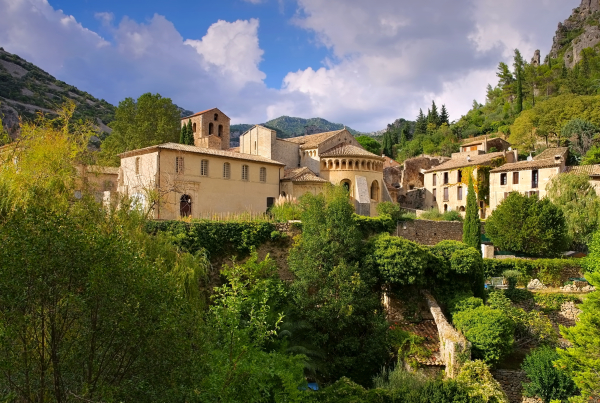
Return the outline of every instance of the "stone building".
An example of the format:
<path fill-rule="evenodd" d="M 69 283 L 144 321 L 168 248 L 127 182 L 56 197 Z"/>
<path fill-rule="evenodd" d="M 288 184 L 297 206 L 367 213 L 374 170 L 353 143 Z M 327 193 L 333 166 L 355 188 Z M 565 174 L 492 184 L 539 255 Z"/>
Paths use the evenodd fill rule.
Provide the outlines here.
<path fill-rule="evenodd" d="M 524 161 L 507 163 L 490 171 L 490 207 L 493 211 L 510 193 L 515 191 L 527 195 L 537 194 L 541 198 L 546 197 L 546 188 L 551 178 L 556 175 L 565 171 L 568 148 L 563 147 L 561 148 L 551 148 L 547 149 L 537 156 Z"/>
<path fill-rule="evenodd" d="M 230 119 L 216 107 L 181 119 L 182 126 L 191 121 L 195 146 L 168 143 L 122 153 L 119 171 L 118 190 L 152 212 L 155 219 L 176 219 L 180 217 L 200 217 L 210 213 L 264 213 L 281 194 L 299 197 L 306 193 L 321 193 L 326 183 L 343 184 L 349 191 L 357 213 L 364 215 L 376 215 L 376 205 L 383 200 L 392 201 L 383 181 L 383 158 L 366 151 L 346 129 L 288 139 L 277 138 L 276 131 L 257 125 L 240 136 L 240 146 L 230 150 Z"/>
<path fill-rule="evenodd" d="M 483 153 L 497 152 L 502 151 L 509 150 L 511 144 L 500 138 L 494 138 L 488 139 L 488 136 L 484 136 L 471 139 L 464 143 L 460 145 L 460 151 L 463 152 L 483 151 Z"/>
<path fill-rule="evenodd" d="M 452 154 L 451 159 L 425 172 L 424 177 L 426 191 L 424 204 L 427 209 L 437 207 L 441 212 L 452 211 L 465 212 L 469 176 L 470 172 L 476 184 L 482 167 L 511 163 L 517 161 L 517 150 L 486 153 L 481 149 L 476 149 Z M 489 213 L 484 201 L 479 200 L 480 215 L 483 219 Z M 483 142 L 481 147 L 485 147 L 485 142 Z"/>
<path fill-rule="evenodd" d="M 588 175 L 590 183 L 595 190 L 597 195 L 600 196 L 600 165 L 585 165 L 583 166 L 567 166 L 564 172 L 566 173 L 583 174 Z"/>

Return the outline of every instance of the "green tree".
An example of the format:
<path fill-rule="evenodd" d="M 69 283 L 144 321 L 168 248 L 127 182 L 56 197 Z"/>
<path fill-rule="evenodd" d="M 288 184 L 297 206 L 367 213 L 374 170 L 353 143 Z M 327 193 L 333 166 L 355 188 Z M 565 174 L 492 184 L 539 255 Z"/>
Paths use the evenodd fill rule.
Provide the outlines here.
<path fill-rule="evenodd" d="M 568 377 L 565 373 L 558 368 L 554 366 L 553 361 L 556 361 L 560 357 L 556 350 L 547 346 L 543 346 L 532 351 L 524 360 L 522 367 L 529 381 L 528 383 L 523 383 L 524 390 L 529 397 L 539 397 L 545 403 L 549 403 L 554 400 L 558 400 L 563 401 L 572 396 L 578 391 L 572 379 Z"/>
<path fill-rule="evenodd" d="M 7 144 L 11 142 L 11 138 L 10 137 L 6 131 L 4 127 L 2 122 L 2 118 L 0 116 L 0 146 L 6 145 Z"/>
<path fill-rule="evenodd" d="M 102 144 L 98 162 L 105 165 L 118 166 L 120 162 L 118 154 L 123 152 L 168 142 L 177 142 L 181 134 L 180 121 L 180 113 L 176 107 L 169 98 L 164 98 L 157 94 L 145 93 L 137 99 L 127 98 L 119 103 L 115 113 L 115 119 L 110 125 L 113 131 Z"/>
<path fill-rule="evenodd" d="M 587 121 L 580 118 L 576 118 L 567 122 L 563 127 L 561 131 L 561 137 L 569 140 L 569 150 L 572 155 L 576 157 L 577 160 L 581 160 L 582 156 L 586 155 L 586 154 L 592 146 L 596 137 L 600 130 L 597 126 Z"/>
<path fill-rule="evenodd" d="M 483 362 L 479 360 L 465 362 L 458 375 L 457 381 L 467 389 L 470 398 L 469 402 L 476 402 L 478 401 L 490 403 L 507 403 L 509 402 L 499 383 L 490 372 L 488 366 Z"/>
<path fill-rule="evenodd" d="M 373 373 L 380 368 L 387 354 L 385 336 L 387 327 L 378 294 L 373 291 L 378 281 L 375 269 L 372 265 L 360 265 L 362 241 L 361 236 L 352 217 L 353 209 L 349 202 L 347 191 L 341 186 L 327 188 L 325 194 L 315 196 L 307 194 L 301 198 L 303 231 L 289 254 L 289 267 L 296 277 L 290 288 L 290 321 L 306 323 L 304 328 L 299 330 L 299 337 L 324 353 L 324 364 L 316 377 L 326 382 L 346 376 L 362 384 L 370 384 Z"/>
<path fill-rule="evenodd" d="M 477 197 L 473 185 L 472 178 L 469 178 L 469 182 L 467 196 L 466 216 L 463 226 L 463 243 L 473 247 L 479 251 L 481 248 L 481 235 L 480 222 L 477 203 Z"/>
<path fill-rule="evenodd" d="M 180 144 L 190 145 L 194 145 L 194 141 L 192 125 L 191 119 L 189 119 L 188 122 L 181 127 L 180 136 Z"/>
<path fill-rule="evenodd" d="M 442 106 L 439 122 L 440 120 L 440 126 L 444 124 L 450 125 L 450 119 L 446 107 L 444 103 Z"/>
<path fill-rule="evenodd" d="M 415 135 L 420 134 L 425 134 L 427 131 L 427 119 L 424 115 L 422 109 L 420 109 L 419 114 L 416 120 L 415 129 Z"/>
<path fill-rule="evenodd" d="M 499 249 L 539 256 L 558 256 L 565 250 L 568 245 L 567 227 L 564 215 L 561 209 L 555 205 L 547 198 L 540 200 L 535 196 L 528 197 L 512 191 L 508 196 L 497 208 L 486 221 L 486 234 Z"/>
<path fill-rule="evenodd" d="M 381 155 L 381 151 L 382 147 L 380 143 L 376 140 L 371 137 L 364 135 L 356 138 L 356 139 L 363 148 L 372 153 L 376 155 Z"/>
<path fill-rule="evenodd" d="M 519 50 L 515 48 L 514 55 L 514 60 L 513 64 L 514 70 L 514 75 L 516 79 L 516 101 L 515 110 L 516 114 L 520 114 L 523 109 L 523 95 L 524 69 L 525 63 Z"/>
<path fill-rule="evenodd" d="M 481 359 L 490 364 L 495 364 L 503 357 L 512 351 L 513 343 L 513 326 L 510 320 L 502 311 L 485 306 L 481 306 L 474 309 L 456 312 L 453 316 L 453 322 L 457 329 L 461 331 L 472 344 L 472 349 L 473 357 Z"/>
<path fill-rule="evenodd" d="M 440 118 L 435 101 L 432 101 L 432 105 L 427 117 L 428 123 L 435 125 L 436 127 L 440 125 L 441 124 L 440 119 Z"/>
<path fill-rule="evenodd" d="M 388 235 L 389 234 L 383 234 L 372 240 L 372 255 L 381 277 L 387 284 L 402 285 L 422 285 L 425 281 L 424 275 L 427 267 L 431 260 L 430 252 L 426 248 L 402 238 Z"/>
<path fill-rule="evenodd" d="M 582 165 L 589 165 L 600 164 L 600 147 L 596 146 L 592 146 L 583 158 L 581 162 Z"/>
<path fill-rule="evenodd" d="M 586 250 L 587 246 L 590 242 L 594 232 L 597 230 L 600 219 L 600 199 L 597 195 L 594 188 L 589 182 L 589 178 L 587 174 L 571 174 L 565 174 L 557 175 L 552 178 L 547 188 L 548 196 L 552 202 L 560 208 L 564 215 L 568 231 L 568 235 L 575 248 L 579 250 Z"/>

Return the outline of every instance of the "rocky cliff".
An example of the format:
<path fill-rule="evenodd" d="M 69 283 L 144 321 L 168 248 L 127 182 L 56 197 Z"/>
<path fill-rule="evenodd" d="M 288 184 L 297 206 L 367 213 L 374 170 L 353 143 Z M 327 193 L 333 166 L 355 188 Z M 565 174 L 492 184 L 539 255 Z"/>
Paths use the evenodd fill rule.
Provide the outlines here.
<path fill-rule="evenodd" d="M 563 22 L 558 24 L 558 26 L 550 53 L 551 57 L 555 58 L 560 55 L 564 55 L 564 60 L 567 67 L 571 68 L 581 60 L 581 51 L 586 48 L 597 46 L 600 42 L 600 0 L 582 0 L 580 6 L 574 9 L 570 17 Z"/>

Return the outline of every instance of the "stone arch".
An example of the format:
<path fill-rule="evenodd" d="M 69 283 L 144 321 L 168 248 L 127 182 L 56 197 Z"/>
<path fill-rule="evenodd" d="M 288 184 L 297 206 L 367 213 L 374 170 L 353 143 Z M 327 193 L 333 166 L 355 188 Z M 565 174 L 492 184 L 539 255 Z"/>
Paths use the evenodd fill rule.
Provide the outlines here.
<path fill-rule="evenodd" d="M 347 169 L 347 164 L 346 160 L 342 160 L 341 163 L 341 169 L 343 170 Z"/>
<path fill-rule="evenodd" d="M 362 160 L 361 163 L 361 169 L 364 170 L 365 170 L 366 166 L 366 164 L 365 160 Z"/>
<path fill-rule="evenodd" d="M 223 135 L 223 125 L 219 125 L 218 128 L 218 137 L 222 137 Z"/>
<path fill-rule="evenodd" d="M 321 164 L 321 169 L 327 169 L 327 163 L 326 161 L 322 161 Z"/>
<path fill-rule="evenodd" d="M 186 217 L 191 216 L 192 212 L 192 199 L 189 195 L 185 194 L 183 194 L 180 198 L 180 216 L 182 217 Z"/>
<path fill-rule="evenodd" d="M 192 129 L 194 133 L 196 132 L 197 128 L 196 123 L 193 123 L 192 125 Z"/>
<path fill-rule="evenodd" d="M 348 162 L 348 169 L 352 170 L 353 168 L 353 162 L 354 161 L 350 160 Z"/>
<path fill-rule="evenodd" d="M 360 162 L 361 161 L 357 160 L 355 162 L 355 169 L 358 170 L 360 169 Z"/>
<path fill-rule="evenodd" d="M 459 211 L 461 212 L 465 212 L 466 210 L 465 211 L 465 206 L 460 206 Z"/>
<path fill-rule="evenodd" d="M 375 201 L 379 201 L 379 184 L 377 180 L 374 180 L 371 185 L 370 194 L 370 198 Z"/>
<path fill-rule="evenodd" d="M 327 163 L 328 170 L 329 168 L 330 170 L 334 168 L 333 167 L 334 165 L 332 160 L 328 160 Z"/>
<path fill-rule="evenodd" d="M 344 179 L 339 183 L 350 193 L 352 185 L 352 184 L 351 180 L 347 179 Z"/>
<path fill-rule="evenodd" d="M 214 121 L 218 121 L 218 113 L 215 113 L 214 116 Z"/>
<path fill-rule="evenodd" d="M 214 125 L 211 121 L 209 124 L 209 135 L 213 135 L 214 133 Z"/>
<path fill-rule="evenodd" d="M 371 161 L 368 161 L 367 164 L 367 170 L 371 170 Z"/>
<path fill-rule="evenodd" d="M 340 161 L 336 159 L 335 162 L 335 169 L 337 169 L 335 170 L 340 169 Z"/>

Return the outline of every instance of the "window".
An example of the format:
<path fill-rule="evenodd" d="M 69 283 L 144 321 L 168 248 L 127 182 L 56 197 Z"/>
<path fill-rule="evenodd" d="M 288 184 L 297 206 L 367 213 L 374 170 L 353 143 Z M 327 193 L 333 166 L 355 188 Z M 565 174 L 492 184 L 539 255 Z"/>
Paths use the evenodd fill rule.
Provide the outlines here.
<path fill-rule="evenodd" d="M 223 178 L 226 179 L 230 179 L 230 163 L 226 162 L 223 166 Z"/>
<path fill-rule="evenodd" d="M 538 170 L 533 170 L 532 173 L 532 188 L 538 188 L 539 175 Z"/>
<path fill-rule="evenodd" d="M 136 157 L 135 162 L 135 171 L 136 175 L 139 175 L 140 173 L 140 157 Z"/>
<path fill-rule="evenodd" d="M 463 190 L 462 186 L 459 186 L 457 189 L 457 200 L 462 200 L 463 198 Z"/>
<path fill-rule="evenodd" d="M 184 171 L 184 157 L 176 157 L 176 173 L 183 173 Z"/>
<path fill-rule="evenodd" d="M 193 123 L 192 127 L 194 134 L 196 131 L 196 123 Z"/>
<path fill-rule="evenodd" d="M 208 167 L 209 161 L 207 160 L 201 160 L 201 164 L 200 175 L 203 176 L 208 176 Z"/>
<path fill-rule="evenodd" d="M 219 125 L 218 128 L 218 137 L 222 137 L 223 133 L 223 125 Z"/>
<path fill-rule="evenodd" d="M 434 202 L 437 201 L 436 189 L 434 188 L 432 191 L 433 196 L 433 200 Z"/>
<path fill-rule="evenodd" d="M 444 201 L 448 201 L 449 199 L 449 189 L 450 188 L 446 187 L 443 189 L 444 195 L 443 193 Z"/>
<path fill-rule="evenodd" d="M 513 184 L 519 184 L 519 172 L 513 172 Z"/>
<path fill-rule="evenodd" d="M 267 171 L 265 167 L 261 167 L 260 170 L 260 181 L 262 182 L 266 182 Z"/>
<path fill-rule="evenodd" d="M 185 194 L 181 196 L 180 201 L 180 216 L 182 217 L 186 217 L 191 216 L 191 212 L 192 212 L 191 208 L 192 200 L 190 196 L 186 194 Z"/>
<path fill-rule="evenodd" d="M 457 183 L 461 183 L 462 181 L 462 172 L 463 171 L 459 170 L 457 172 Z"/>
<path fill-rule="evenodd" d="M 247 181 L 249 180 L 249 166 L 247 165 L 242 165 L 242 180 Z"/>
<path fill-rule="evenodd" d="M 501 173 L 500 176 L 500 185 L 503 186 L 507 185 L 507 173 Z"/>
<path fill-rule="evenodd" d="M 371 186 L 371 199 L 375 201 L 378 201 L 379 199 L 379 186 L 378 181 L 374 180 Z"/>
<path fill-rule="evenodd" d="M 449 183 L 449 174 L 448 172 L 444 172 L 443 177 L 444 181 L 443 185 L 444 183 L 445 185 Z"/>
<path fill-rule="evenodd" d="M 435 173 L 433 174 L 432 185 L 435 186 L 436 186 L 437 179 L 437 175 Z"/>
<path fill-rule="evenodd" d="M 213 135 L 214 131 L 214 126 L 212 122 L 210 123 L 209 124 L 209 135 Z"/>
<path fill-rule="evenodd" d="M 267 209 L 271 208 L 275 203 L 275 198 L 273 197 L 267 197 Z"/>
<path fill-rule="evenodd" d="M 218 121 L 218 115 L 216 112 L 214 115 L 214 121 Z"/>

